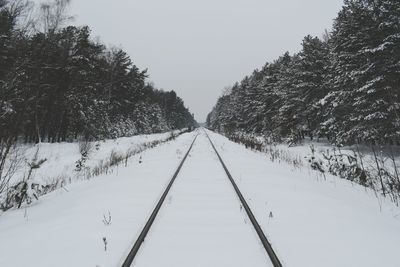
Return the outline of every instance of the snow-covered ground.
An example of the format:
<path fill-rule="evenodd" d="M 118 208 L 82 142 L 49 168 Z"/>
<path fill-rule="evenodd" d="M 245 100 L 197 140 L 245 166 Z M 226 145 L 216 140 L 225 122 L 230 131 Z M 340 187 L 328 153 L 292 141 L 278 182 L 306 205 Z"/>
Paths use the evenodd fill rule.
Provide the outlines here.
<path fill-rule="evenodd" d="M 388 196 L 396 203 L 400 206 L 400 194 L 399 190 L 400 182 L 400 147 L 392 145 L 380 146 L 376 145 L 372 146 L 364 144 L 338 147 L 331 144 L 325 139 L 317 139 L 311 140 L 308 138 L 296 144 L 290 146 L 286 143 L 271 143 L 271 140 L 266 136 L 238 132 L 231 136 L 235 142 L 246 144 L 256 150 L 266 152 L 272 161 L 289 163 L 295 167 L 307 167 L 310 169 L 318 169 L 321 173 L 329 173 L 365 186 L 374 189 L 378 195 L 383 195 Z"/>
<path fill-rule="evenodd" d="M 343 153 L 342 154 L 354 156 L 356 154 L 359 160 L 360 155 L 362 157 L 363 163 L 366 169 L 376 169 L 376 164 L 373 152 L 369 146 L 363 145 L 355 146 L 357 145 L 340 147 L 340 151 L 332 145 L 326 140 L 316 140 L 312 141 L 308 139 L 306 139 L 300 144 L 289 147 L 289 146 L 285 144 L 277 144 L 275 148 L 285 151 L 289 153 L 293 156 L 297 156 L 303 158 L 309 158 L 311 154 L 311 148 L 314 147 L 316 157 L 323 160 L 323 154 L 328 155 L 332 155 L 335 148 L 337 154 Z M 392 152 L 397 166 L 400 166 L 400 148 L 397 146 L 382 146 L 380 147 L 375 147 L 378 160 L 380 165 L 384 162 L 383 168 L 388 168 L 391 172 L 393 169 L 393 163 L 390 157 Z"/>
<path fill-rule="evenodd" d="M 250 151 L 218 134 L 209 132 L 211 137 L 276 252 L 285 267 L 374 267 L 378 266 L 399 267 L 398 252 L 400 245 L 400 210 L 389 201 L 377 199 L 373 192 L 342 179 L 328 175 L 326 181 L 308 168 L 297 168 L 285 163 L 271 162 L 266 154 Z M 127 167 L 120 167 L 108 175 L 102 175 L 95 179 L 77 182 L 68 186 L 68 191 L 58 190 L 45 196 L 26 209 L 8 211 L 0 215 L 0 266 L 22 267 L 29 266 L 51 267 L 56 266 L 90 266 L 109 267 L 120 266 L 140 232 L 197 132 L 181 135 L 176 140 L 141 153 L 143 163 L 139 163 L 140 155 L 132 156 Z M 269 266 L 269 261 L 257 236 L 240 205 L 235 193 L 204 134 L 199 130 L 200 135 L 193 148 L 142 247 L 133 266 L 175 267 L 200 266 L 220 267 L 245 266 Z M 104 246 L 103 238 L 107 239 L 107 251 Z M 111 214 L 111 224 L 107 223 Z"/>
<path fill-rule="evenodd" d="M 194 133 L 180 135 L 175 142 L 170 142 L 148 150 L 141 154 L 134 156 L 129 160 L 128 167 L 120 167 L 111 174 L 99 176 L 98 178 L 74 183 L 68 186 L 68 192 L 61 189 L 44 196 L 27 209 L 7 211 L 0 216 L 0 266 L 15 267 L 55 267 L 120 266 L 146 221 L 183 156 L 193 139 Z M 103 221 L 105 216 L 108 221 L 109 211 L 111 215 L 111 224 L 107 225 Z M 106 252 L 104 247 L 103 236 L 108 243 Z M 141 155 L 143 163 L 138 163 Z"/>
<path fill-rule="evenodd" d="M 352 267 L 356 266 L 369 267 L 383 266 L 388 267 L 399 267 L 398 252 L 400 245 L 400 209 L 388 200 L 378 200 L 373 192 L 350 182 L 327 174 L 327 181 L 305 168 L 294 170 L 292 166 L 284 163 L 271 162 L 265 154 L 248 150 L 241 145 L 236 144 L 217 134 L 210 134 L 242 192 L 263 228 L 284 266 L 303 267 L 315 267 L 319 266 L 330 267 Z M 274 218 L 268 218 L 271 211 Z"/>
<path fill-rule="evenodd" d="M 31 162 L 38 150 L 38 160 L 42 159 L 46 159 L 39 169 L 35 170 L 32 178 L 33 182 L 46 185 L 54 182 L 58 180 L 68 181 L 72 181 L 78 178 L 84 178 L 86 172 L 82 171 L 80 172 L 76 171 L 76 162 L 82 158 L 78 142 L 70 143 L 63 143 L 43 143 L 36 145 L 20 145 L 18 149 L 23 162 Z M 108 160 L 112 152 L 122 155 L 124 155 L 130 150 L 140 149 L 147 143 L 154 141 L 161 141 L 170 137 L 172 132 L 167 133 L 144 135 L 140 135 L 115 139 L 111 139 L 90 143 L 91 148 L 87 159 L 84 164 L 84 168 L 92 169 L 102 161 L 104 162 Z M 23 163 L 21 169 L 13 178 L 12 184 L 21 180 L 27 175 L 29 169 L 28 164 Z M 174 131 L 174 134 L 178 134 L 180 131 Z"/>
<path fill-rule="evenodd" d="M 165 205 L 161 210 L 155 223 L 149 233 L 137 259 L 133 266 L 143 267 L 166 266 L 170 267 L 179 266 L 184 267 L 224 266 L 235 267 L 250 266 L 255 267 L 260 266 L 272 266 L 258 237 L 253 229 L 250 222 L 235 193 L 204 132 L 200 132 L 199 136 L 169 195 Z"/>

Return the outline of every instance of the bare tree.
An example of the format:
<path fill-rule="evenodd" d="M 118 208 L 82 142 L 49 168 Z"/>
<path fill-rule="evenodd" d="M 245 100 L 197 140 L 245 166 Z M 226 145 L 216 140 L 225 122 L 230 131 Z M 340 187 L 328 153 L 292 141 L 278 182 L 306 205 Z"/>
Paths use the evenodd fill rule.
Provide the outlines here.
<path fill-rule="evenodd" d="M 19 169 L 20 169 L 23 163 L 23 158 L 21 150 L 16 146 L 15 141 L 13 137 L 4 138 L 0 139 L 0 196 L 8 187 L 11 179 L 17 171 Z"/>
<path fill-rule="evenodd" d="M 38 25 L 40 30 L 47 34 L 52 34 L 63 25 L 63 24 L 72 19 L 72 17 L 67 15 L 66 12 L 71 1 L 72 0 L 54 0 L 54 1 L 41 4 L 39 13 L 38 17 L 39 17 Z"/>
<path fill-rule="evenodd" d="M 326 43 L 328 43 L 331 38 L 331 34 L 326 28 L 323 33 L 321 39 L 322 37 L 322 40 Z"/>
<path fill-rule="evenodd" d="M 232 86 L 226 86 L 223 88 L 223 92 L 222 95 L 225 96 L 230 95 L 232 92 Z"/>
<path fill-rule="evenodd" d="M 33 18 L 32 16 L 34 8 L 34 4 L 31 2 L 27 0 L 13 0 L 15 1 L 10 1 L 7 5 L 8 11 L 9 9 L 10 16 L 14 18 L 15 22 L 16 25 L 20 32 L 25 33 L 31 25 L 33 22 Z"/>
<path fill-rule="evenodd" d="M 14 104 L 22 101 L 18 93 L 17 84 L 18 83 L 17 78 L 21 71 L 21 66 L 25 62 L 19 62 L 10 68 L 8 75 L 1 77 L 0 82 L 0 194 L 8 188 L 11 179 L 21 165 L 22 161 L 21 153 L 17 147 L 16 143 L 18 135 L 18 128 L 19 120 L 18 115 L 14 109 Z M 7 17 L 7 21 L 12 29 L 15 27 L 20 17 L 27 13 L 30 5 L 27 0 L 16 0 L 12 1 L 0 1 L 0 11 Z M 19 33 L 21 31 L 15 31 L 7 38 L 13 39 L 15 34 Z M 9 45 L 13 44 L 12 39 Z"/>

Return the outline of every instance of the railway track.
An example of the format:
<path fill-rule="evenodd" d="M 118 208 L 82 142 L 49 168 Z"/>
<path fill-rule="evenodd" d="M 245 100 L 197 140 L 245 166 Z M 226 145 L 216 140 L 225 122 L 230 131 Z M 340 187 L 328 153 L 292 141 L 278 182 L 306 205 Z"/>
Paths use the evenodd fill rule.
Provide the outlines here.
<path fill-rule="evenodd" d="M 225 171 L 232 185 L 250 220 L 268 255 L 274 267 L 283 267 L 279 259 L 273 249 L 271 245 L 254 215 L 247 203 L 236 183 L 226 166 L 223 160 L 212 141 L 207 132 L 205 132 L 207 137 L 219 159 L 219 160 Z"/>
<path fill-rule="evenodd" d="M 131 266 L 133 261 L 146 237 L 152 225 L 168 194 L 181 169 L 189 154 L 198 136 L 197 134 L 188 150 L 179 165 L 163 194 L 157 204 L 151 215 L 140 234 L 131 250 L 130 251 L 127 257 L 121 267 L 127 267 Z"/>
<path fill-rule="evenodd" d="M 259 238 L 265 249 L 267 254 L 271 261 L 274 267 L 282 267 L 282 265 L 258 222 L 257 221 L 251 210 L 242 194 L 229 171 L 211 139 L 205 130 L 204 132 L 213 149 L 217 156 L 239 199 Z M 151 215 L 140 234 L 121 267 L 127 267 L 131 266 L 154 221 L 162 206 L 167 196 L 188 156 L 191 151 L 196 140 L 198 136 L 197 134 L 183 158 L 165 190 L 162 195 Z"/>

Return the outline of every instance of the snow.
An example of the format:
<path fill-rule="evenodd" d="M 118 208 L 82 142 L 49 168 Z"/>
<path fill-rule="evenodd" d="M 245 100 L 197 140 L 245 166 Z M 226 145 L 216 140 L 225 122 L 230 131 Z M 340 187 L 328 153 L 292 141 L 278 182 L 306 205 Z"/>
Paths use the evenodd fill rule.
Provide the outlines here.
<path fill-rule="evenodd" d="M 0 215 L 0 266 L 24 267 L 29 266 L 51 267 L 106 266 L 120 266 L 155 205 L 172 176 L 182 157 L 183 152 L 188 148 L 193 139 L 193 134 L 183 134 L 174 142 L 170 142 L 147 151 L 141 154 L 143 163 L 139 163 L 139 155 L 132 157 L 127 168 L 123 167 L 116 169 L 112 174 L 99 176 L 95 179 L 74 183 L 68 186 L 68 193 L 62 189 L 44 196 L 27 209 L 9 211 Z M 107 226 L 103 223 L 104 215 L 108 216 L 109 211 L 112 219 L 111 225 Z M 108 240 L 108 249 L 104 252 L 103 236 Z"/>
<path fill-rule="evenodd" d="M 357 88 L 357 92 L 363 92 L 367 91 L 367 94 L 370 94 L 375 92 L 375 89 L 369 89 L 377 83 L 383 80 L 384 80 L 384 76 L 380 76 L 375 78 L 370 81 L 366 82 L 364 86 L 358 89 Z"/>
<path fill-rule="evenodd" d="M 366 53 L 374 53 L 382 51 L 384 51 L 388 46 L 393 45 L 393 42 L 389 42 L 387 41 L 374 48 L 365 49 L 361 52 Z"/>
<path fill-rule="evenodd" d="M 76 180 L 80 178 L 84 178 L 84 172 L 79 172 L 75 171 L 76 167 L 76 163 L 81 157 L 79 150 L 79 145 L 77 142 L 73 143 L 62 142 L 64 143 L 41 143 L 38 145 L 21 145 L 17 148 L 23 155 L 24 161 L 29 162 L 33 159 L 39 145 L 38 159 L 48 159 L 40 168 L 34 172 L 33 182 L 41 184 L 46 184 L 54 182 L 55 180 L 72 181 Z M 85 167 L 92 169 L 102 161 L 106 161 L 110 156 L 113 151 L 124 156 L 130 150 L 140 148 L 146 143 L 158 140 L 165 140 L 171 135 L 171 131 L 166 133 L 146 135 L 140 135 L 115 139 L 109 139 L 97 142 L 92 142 L 92 148 L 85 163 Z M 13 179 L 14 183 L 20 181 L 27 173 L 29 169 L 26 163 L 19 173 Z M 173 133 L 178 133 L 178 130 Z"/>
<path fill-rule="evenodd" d="M 291 155 L 291 157 L 305 159 L 310 158 L 311 150 L 312 145 L 315 149 L 315 156 L 317 160 L 322 160 L 326 165 L 326 160 L 324 160 L 323 153 L 328 154 L 332 154 L 334 149 L 339 150 L 333 146 L 325 139 L 316 140 L 312 141 L 306 138 L 302 143 L 296 146 L 289 147 L 284 144 L 280 144 L 276 145 L 276 148 L 286 153 Z M 365 169 L 372 172 L 376 172 L 376 164 L 373 153 L 370 146 L 362 145 L 354 145 L 352 146 L 344 146 L 340 148 L 340 153 L 346 155 L 354 156 L 354 152 L 359 152 L 363 158 L 363 162 Z M 392 152 L 393 152 L 397 167 L 400 165 L 400 151 L 398 147 L 393 146 L 391 153 L 388 146 L 383 146 L 375 149 L 379 150 L 377 152 L 380 161 L 384 161 L 385 163 L 384 167 L 391 172 L 394 172 L 393 163 L 389 157 Z M 339 153 L 337 150 L 336 153 Z"/>
<path fill-rule="evenodd" d="M 266 154 L 250 151 L 218 134 L 208 132 L 281 261 L 285 267 L 374 267 L 378 266 L 398 267 L 398 249 L 400 245 L 400 209 L 385 199 L 378 199 L 372 191 L 338 178 L 328 175 L 326 181 L 305 167 L 294 168 L 284 162 L 271 162 Z M 131 157 L 127 167 L 115 168 L 114 172 L 94 179 L 75 182 L 68 186 L 68 192 L 61 189 L 44 196 L 25 209 L 8 211 L 0 215 L 0 266 L 24 267 L 29 266 L 52 267 L 120 266 L 131 248 L 196 134 L 196 132 L 182 135 L 175 140 Z M 271 266 L 268 258 L 231 185 L 204 134 L 199 130 L 200 135 L 197 140 L 133 264 L 138 267 L 153 266 L 173 267 L 202 266 L 232 267 L 237 266 Z M 110 212 L 111 224 L 103 223 Z M 107 243 L 106 252 L 103 241 L 105 236 Z M 139 163 L 140 155 L 143 162 Z M 296 149 L 303 151 L 304 147 Z"/>
<path fill-rule="evenodd" d="M 352 267 L 356 266 L 371 267 L 381 266 L 390 267 L 398 267 L 398 249 L 400 245 L 400 209 L 387 200 L 378 200 L 371 191 L 342 179 L 328 175 L 326 181 L 315 173 L 306 170 L 300 171 L 284 163 L 273 163 L 262 153 L 247 150 L 242 146 L 231 142 L 224 137 L 211 132 L 210 134 L 242 192 L 271 242 L 274 249 L 284 266 L 323 267 Z M 271 211 L 273 215 L 273 219 L 268 218 Z"/>
<path fill-rule="evenodd" d="M 198 138 L 169 195 L 167 202 L 160 212 L 159 217 L 153 226 L 140 252 L 141 252 L 133 266 L 147 267 L 156 266 L 190 266 L 194 267 L 211 266 L 228 266 L 233 267 L 250 266 L 254 267 L 261 266 L 272 266 L 263 247 L 258 238 L 245 212 L 241 207 L 240 202 L 205 134 L 201 132 Z"/>

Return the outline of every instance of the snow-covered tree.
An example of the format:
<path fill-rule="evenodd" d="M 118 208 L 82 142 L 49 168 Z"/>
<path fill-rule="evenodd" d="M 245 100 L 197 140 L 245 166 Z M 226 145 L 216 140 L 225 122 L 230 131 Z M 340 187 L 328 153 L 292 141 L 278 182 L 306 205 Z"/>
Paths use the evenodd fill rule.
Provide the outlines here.
<path fill-rule="evenodd" d="M 235 85 L 229 93 L 222 96 L 208 118 L 209 126 L 228 133 L 236 131 L 263 133 L 275 140 L 289 139 L 291 142 L 301 140 L 307 135 L 312 138 L 316 135 L 320 137 L 326 137 L 333 142 L 341 144 L 346 143 L 362 142 L 386 144 L 400 141 L 400 2 L 396 0 L 346 0 L 334 23 L 332 33 L 326 33 L 322 41 L 318 37 L 307 36 L 303 39 L 301 52 L 291 56 L 288 52 L 272 63 L 267 63 L 261 70 L 257 70 Z"/>

